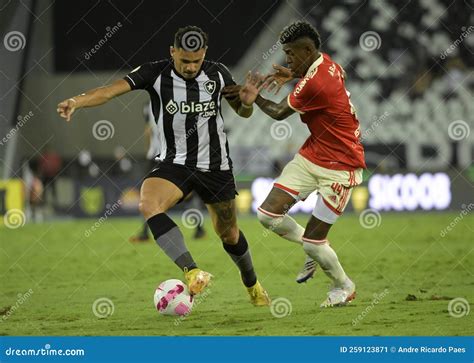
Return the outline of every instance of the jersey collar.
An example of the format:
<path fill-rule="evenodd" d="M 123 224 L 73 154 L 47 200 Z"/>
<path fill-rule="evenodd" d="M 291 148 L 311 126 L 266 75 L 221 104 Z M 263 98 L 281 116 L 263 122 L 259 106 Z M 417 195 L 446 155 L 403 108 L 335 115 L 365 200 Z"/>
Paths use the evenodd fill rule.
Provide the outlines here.
<path fill-rule="evenodd" d="M 321 52 L 320 55 L 313 63 L 309 68 L 305 75 L 305 77 L 307 77 L 311 75 L 315 70 L 323 61 L 323 55 Z"/>

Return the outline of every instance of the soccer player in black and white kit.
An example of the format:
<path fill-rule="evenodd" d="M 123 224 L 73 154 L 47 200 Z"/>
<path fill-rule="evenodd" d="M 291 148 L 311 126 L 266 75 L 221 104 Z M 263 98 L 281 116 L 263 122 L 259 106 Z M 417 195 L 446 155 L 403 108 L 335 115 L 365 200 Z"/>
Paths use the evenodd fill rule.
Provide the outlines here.
<path fill-rule="evenodd" d="M 147 143 L 146 164 L 147 172 L 152 170 L 156 167 L 158 163 L 157 159 L 159 158 L 160 148 L 158 141 L 159 137 L 158 129 L 154 117 L 151 102 L 147 102 L 143 110 L 143 115 L 145 122 L 145 126 L 144 135 Z M 148 225 L 145 221 L 141 230 L 139 233 L 130 237 L 129 241 L 133 243 L 140 242 L 149 242 L 149 229 Z M 200 239 L 205 237 L 206 233 L 201 220 L 196 220 L 196 225 L 193 239 Z M 195 209 L 201 209 L 201 201 L 194 196 L 192 192 L 185 197 L 185 202 L 196 206 Z"/>
<path fill-rule="evenodd" d="M 65 100 L 58 104 L 58 114 L 69 121 L 75 109 L 101 105 L 118 96 L 133 90 L 142 89 L 148 91 L 159 133 L 160 165 L 147 175 L 141 187 L 140 209 L 148 224 L 158 245 L 184 272 L 191 294 L 200 293 L 209 283 L 212 275 L 198 268 L 186 247 L 182 233 L 166 212 L 193 190 L 206 202 L 216 233 L 222 241 L 225 250 L 240 270 L 242 280 L 254 305 L 263 306 L 271 304 L 268 295 L 257 279 L 246 239 L 237 224 L 235 201 L 236 190 L 221 111 L 222 91 L 224 87 L 236 85 L 227 67 L 219 63 L 204 60 L 207 48 L 207 34 L 199 27 L 187 26 L 178 30 L 175 35 L 174 45 L 170 47 L 171 59 L 147 63 L 135 69 L 123 79 L 115 81 L 110 85 L 94 89 L 82 94 Z M 253 108 L 242 103 L 238 97 L 226 98 L 231 107 L 241 116 L 247 118 L 251 116 Z"/>

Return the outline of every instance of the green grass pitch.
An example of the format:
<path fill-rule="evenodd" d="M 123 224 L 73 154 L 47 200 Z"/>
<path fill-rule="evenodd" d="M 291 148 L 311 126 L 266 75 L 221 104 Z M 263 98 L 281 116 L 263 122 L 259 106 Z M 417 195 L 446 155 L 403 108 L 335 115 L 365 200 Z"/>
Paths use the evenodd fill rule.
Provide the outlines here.
<path fill-rule="evenodd" d="M 441 214 L 382 214 L 381 226 L 371 229 L 362 228 L 356 215 L 347 215 L 340 219 L 330 233 L 329 238 L 347 272 L 357 285 L 357 299 L 347 307 L 320 310 L 319 305 L 326 295 L 329 281 L 320 270 L 308 283 L 299 285 L 293 280 L 305 257 L 301 248 L 272 234 L 267 234 L 254 217 L 242 217 L 238 223 L 250 242 L 258 277 L 273 299 L 284 298 L 282 306 L 276 306 L 273 316 L 269 308 L 255 308 L 250 304 L 236 269 L 206 219 L 207 239 L 191 241 L 192 230 L 183 228 L 187 244 L 200 267 L 214 274 L 214 282 L 188 317 L 179 319 L 159 315 L 153 305 L 153 292 L 158 283 L 169 278 L 183 279 L 182 275 L 153 242 L 132 245 L 127 238 L 140 228 L 140 219 L 109 219 L 87 237 L 85 233 L 97 220 L 69 221 L 38 225 L 32 224 L 13 230 L 3 227 L 0 231 L 0 335 L 317 335 L 474 335 L 473 313 L 466 315 L 469 305 L 461 306 L 460 317 L 453 317 L 447 307 L 452 298 L 462 298 L 469 303 L 474 301 L 474 269 L 473 236 L 474 218 L 471 214 L 458 221 L 445 237 L 439 234 L 459 215 Z M 92 311 L 93 302 L 102 297 L 110 299 L 114 305 L 113 315 L 99 319 Z M 304 224 L 307 216 L 298 216 L 298 220 Z M 178 223 L 181 217 L 175 214 L 174 218 Z"/>

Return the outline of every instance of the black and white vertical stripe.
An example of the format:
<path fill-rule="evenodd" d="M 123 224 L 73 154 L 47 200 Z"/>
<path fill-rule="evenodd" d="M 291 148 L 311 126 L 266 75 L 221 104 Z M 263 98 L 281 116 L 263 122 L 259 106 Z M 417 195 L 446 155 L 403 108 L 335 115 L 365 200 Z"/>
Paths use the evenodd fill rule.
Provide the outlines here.
<path fill-rule="evenodd" d="M 226 135 L 224 129 L 224 121 L 220 112 L 221 102 L 221 90 L 225 85 L 224 76 L 218 67 L 203 67 L 198 77 L 192 80 L 186 80 L 179 76 L 172 67 L 166 67 L 156 79 L 150 92 L 152 99 L 153 111 L 157 124 L 160 148 L 160 158 L 163 162 L 167 162 L 205 170 L 230 170 L 232 165 L 230 158 Z M 180 109 L 174 113 L 167 111 L 167 105 L 171 102 L 181 108 L 182 103 L 189 105 L 193 103 L 214 101 L 216 106 L 214 115 L 208 116 L 203 116 L 204 112 L 183 114 Z M 203 85 L 210 80 L 215 82 L 215 91 L 210 95 L 206 90 Z M 158 98 L 154 102 L 153 98 Z"/>

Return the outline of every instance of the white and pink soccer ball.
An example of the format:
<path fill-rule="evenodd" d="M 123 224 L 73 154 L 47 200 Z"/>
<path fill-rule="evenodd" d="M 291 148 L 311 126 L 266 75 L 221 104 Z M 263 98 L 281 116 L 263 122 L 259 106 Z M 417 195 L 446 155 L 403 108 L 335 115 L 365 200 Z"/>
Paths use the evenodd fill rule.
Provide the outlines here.
<path fill-rule="evenodd" d="M 188 315 L 191 311 L 194 302 L 193 297 L 189 292 L 188 288 L 185 283 L 177 279 L 171 279 L 163 282 L 156 288 L 154 296 L 154 303 L 157 310 L 160 314 L 180 316 Z"/>

